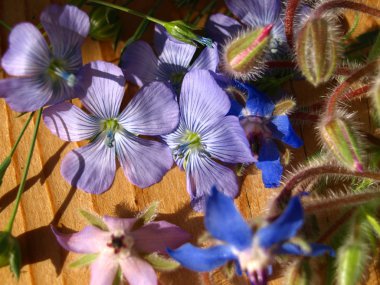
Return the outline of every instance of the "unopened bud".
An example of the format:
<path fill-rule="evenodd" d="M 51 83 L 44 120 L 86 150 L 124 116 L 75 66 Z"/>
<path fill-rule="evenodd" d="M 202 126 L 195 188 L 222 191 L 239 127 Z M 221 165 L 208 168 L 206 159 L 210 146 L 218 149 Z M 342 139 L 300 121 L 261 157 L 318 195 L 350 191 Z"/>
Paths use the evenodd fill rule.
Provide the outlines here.
<path fill-rule="evenodd" d="M 238 79 L 243 79 L 243 80 L 254 77 L 261 73 L 263 66 L 263 59 L 268 50 L 269 45 L 271 38 L 271 32 L 273 25 L 271 24 L 265 27 L 257 28 L 243 33 L 234 38 L 228 43 L 225 45 L 223 53 L 224 66 L 223 67 L 225 72 Z"/>
<path fill-rule="evenodd" d="M 325 19 L 323 18 L 318 18 L 307 21 L 300 31 L 296 43 L 296 52 L 298 65 L 302 73 L 310 83 L 316 86 L 329 80 L 335 71 L 338 61 L 339 46 L 336 40 L 338 37 L 334 29 L 334 25 Z"/>
<path fill-rule="evenodd" d="M 115 38 L 119 32 L 121 27 L 121 23 L 117 11 L 108 7 L 102 6 L 97 6 L 93 8 L 90 14 L 90 35 L 93 39 L 98 40 L 107 40 Z"/>
<path fill-rule="evenodd" d="M 377 118 L 380 120 L 380 73 L 379 73 L 375 83 L 372 89 L 370 95 L 371 93 L 372 100 L 374 104 L 373 104 L 375 109 Z"/>
<path fill-rule="evenodd" d="M 180 20 L 176 20 L 176 21 L 167 22 L 162 24 L 170 35 L 174 37 L 176 39 L 183 42 L 194 45 L 200 44 L 200 45 L 208 47 L 212 47 L 213 43 L 211 39 L 204 37 L 199 36 L 194 33 L 193 30 L 196 29 L 192 26 L 191 26 Z"/>
<path fill-rule="evenodd" d="M 362 242 L 356 241 L 358 242 L 350 242 L 339 249 L 337 259 L 337 285 L 354 285 L 359 284 L 365 268 L 367 264 L 369 254 L 368 247 Z"/>
<path fill-rule="evenodd" d="M 354 171 L 363 172 L 363 166 L 362 153 L 360 145 L 360 140 L 357 135 L 353 129 L 345 120 L 338 118 L 334 118 L 321 126 L 320 131 L 322 140 L 327 148 L 334 154 L 338 161 L 348 168 Z"/>

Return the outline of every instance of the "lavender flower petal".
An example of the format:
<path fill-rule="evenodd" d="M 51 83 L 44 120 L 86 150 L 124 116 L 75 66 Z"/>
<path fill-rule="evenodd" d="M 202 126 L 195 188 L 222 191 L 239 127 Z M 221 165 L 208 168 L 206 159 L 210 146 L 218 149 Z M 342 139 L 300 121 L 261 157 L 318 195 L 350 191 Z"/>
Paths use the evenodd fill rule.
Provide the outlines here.
<path fill-rule="evenodd" d="M 113 284 L 113 282 L 117 273 L 119 265 L 117 261 L 113 255 L 112 257 L 112 253 L 101 253 L 91 265 L 91 274 L 90 285 L 109 285 Z"/>
<path fill-rule="evenodd" d="M 87 90 L 87 94 L 82 98 L 82 102 L 86 109 L 90 111 L 98 117 L 103 119 L 114 118 L 118 117 L 121 102 L 124 95 L 125 79 L 122 71 L 120 68 L 113 64 L 101 61 L 96 61 L 89 64 L 88 76 L 92 77 L 92 83 Z"/>
<path fill-rule="evenodd" d="M 48 45 L 39 30 L 33 25 L 29 23 L 22 23 L 15 26 L 12 30 L 9 37 L 9 47 L 8 49 L 2 58 L 1 63 L 4 70 L 9 74 L 15 76 L 35 76 L 41 74 L 48 67 L 50 62 Z"/>
<path fill-rule="evenodd" d="M 87 192 L 94 194 L 99 194 L 109 189 L 114 179 L 116 169 L 115 150 L 106 146 L 104 136 L 101 135 L 96 138 L 96 140 L 83 147 L 73 150 L 66 155 L 61 164 L 61 174 L 72 186 L 80 188 Z"/>
<path fill-rule="evenodd" d="M 89 226 L 85 227 L 82 231 L 76 233 L 70 234 L 63 234 L 58 231 L 55 227 L 51 226 L 51 230 L 52 230 L 57 240 L 62 247 L 69 251 L 72 251 L 78 253 L 98 253 L 103 249 L 109 238 L 109 233 L 101 230 L 93 226 Z"/>
<path fill-rule="evenodd" d="M 204 135 L 201 136 L 204 144 L 207 145 L 207 151 L 215 158 L 227 163 L 250 163 L 255 162 L 251 152 L 248 141 L 237 117 L 233 116 L 227 116 L 220 120 L 216 125 L 204 132 Z"/>
<path fill-rule="evenodd" d="M 119 116 L 119 122 L 125 129 L 134 134 L 149 135 L 163 135 L 172 131 L 177 127 L 179 120 L 179 110 L 178 105 L 174 99 L 175 94 L 173 93 L 172 89 L 163 83 L 159 82 L 152 82 L 152 83 L 144 87 L 133 97 L 131 101 Z"/>
<path fill-rule="evenodd" d="M 211 195 L 207 200 L 205 218 L 205 224 L 207 231 L 211 233 L 216 238 L 232 245 L 241 250 L 249 247 L 252 242 L 253 233 L 249 226 L 245 221 L 237 210 L 232 199 L 220 193 L 217 188 L 213 187 Z"/>
<path fill-rule="evenodd" d="M 120 231 L 122 230 L 128 232 L 130 231 L 137 220 L 137 218 L 117 218 L 109 216 L 104 216 L 103 219 L 107 226 L 109 230 L 109 231 L 113 232 L 116 231 Z"/>
<path fill-rule="evenodd" d="M 189 162 L 186 168 L 187 180 L 187 190 L 191 197 L 191 203 L 194 209 L 198 211 L 203 211 L 205 208 L 205 202 L 213 186 L 217 187 L 221 192 L 230 197 L 235 197 L 238 192 L 238 187 L 236 175 L 231 169 L 219 164 L 207 156 L 200 158 L 197 154 L 191 153 L 190 155 Z"/>
<path fill-rule="evenodd" d="M 180 98 L 181 114 L 186 125 L 194 132 L 200 132 L 205 127 L 212 125 L 212 122 L 220 119 L 227 114 L 230 108 L 230 102 L 226 94 L 218 85 L 209 71 L 203 70 L 194 70 L 186 75 L 183 80 L 181 94 Z"/>
<path fill-rule="evenodd" d="M 219 56 L 217 47 L 216 46 L 214 47 L 208 47 L 204 49 L 194 62 L 189 69 L 189 71 L 197 69 L 201 69 L 213 71 L 215 72 L 219 62 Z"/>
<path fill-rule="evenodd" d="M 220 13 L 216 13 L 218 14 L 211 15 L 209 19 L 206 24 L 205 28 L 207 35 L 219 44 L 224 44 L 225 41 L 233 35 L 235 35 L 241 28 L 241 24 L 237 20 Z"/>
<path fill-rule="evenodd" d="M 163 143 L 151 140 L 140 138 L 124 131 L 123 134 L 119 132 L 115 134 L 116 150 L 120 163 L 123 168 L 125 174 L 131 182 L 141 188 L 146 188 L 160 181 L 166 172 L 171 168 L 173 161 L 170 149 Z"/>
<path fill-rule="evenodd" d="M 155 81 L 158 76 L 157 74 L 158 66 L 158 61 L 157 57 L 154 53 L 150 45 L 143 41 L 138 41 L 129 45 L 123 53 L 121 57 L 120 65 L 123 70 L 125 70 L 125 75 L 127 80 L 141 87 L 142 86 L 150 82 Z"/>
<path fill-rule="evenodd" d="M 88 35 L 90 26 L 89 18 L 86 13 L 74 6 L 68 5 L 63 6 L 55 5 L 49 5 L 42 13 L 40 19 L 43 26 L 47 33 L 51 43 L 55 57 L 59 58 L 65 61 L 64 63 L 66 71 L 75 72 L 82 64 L 82 59 L 80 46 L 81 46 L 86 36 Z"/>
<path fill-rule="evenodd" d="M 45 105 L 48 100 L 52 97 L 52 91 L 49 87 L 48 83 L 43 82 L 36 77 L 25 77 L 21 78 L 13 78 L 5 79 L 0 81 L 0 97 L 5 99 L 8 105 L 14 110 L 18 112 L 29 112 L 34 111 L 40 108 Z"/>
<path fill-rule="evenodd" d="M 126 278 L 130 285 L 157 285 L 157 279 L 156 274 L 151 265 L 145 261 L 137 257 L 131 256 L 130 257 L 123 259 L 119 262 L 122 272 L 125 278 Z"/>
<path fill-rule="evenodd" d="M 46 125 L 50 130 L 54 134 L 63 140 L 68 141 L 79 141 L 92 138 L 93 137 L 100 132 L 100 124 L 99 120 L 89 115 L 84 112 L 79 108 L 69 103 L 64 102 L 45 109 L 43 112 L 43 118 Z"/>
<path fill-rule="evenodd" d="M 131 234 L 135 241 L 134 245 L 139 252 L 143 252 L 147 253 L 154 252 L 158 252 L 166 255 L 166 248 L 176 248 L 181 245 L 190 240 L 191 236 L 186 232 L 177 226 L 172 224 L 165 221 L 160 221 L 158 222 L 152 222 L 133 232 Z"/>

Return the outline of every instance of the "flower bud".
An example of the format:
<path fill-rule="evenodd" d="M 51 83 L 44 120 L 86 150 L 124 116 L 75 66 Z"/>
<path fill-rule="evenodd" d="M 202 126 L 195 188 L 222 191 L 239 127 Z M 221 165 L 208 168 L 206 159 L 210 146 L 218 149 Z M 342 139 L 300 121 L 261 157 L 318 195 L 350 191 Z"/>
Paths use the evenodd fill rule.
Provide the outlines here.
<path fill-rule="evenodd" d="M 365 267 L 368 261 L 368 256 L 369 252 L 368 247 L 363 243 L 365 242 L 358 241 L 354 242 L 350 242 L 339 249 L 337 259 L 337 285 L 352 285 L 359 284 L 360 280 L 363 275 Z"/>
<path fill-rule="evenodd" d="M 265 27 L 257 28 L 243 33 L 234 38 L 228 43 L 225 46 L 223 51 L 224 71 L 236 78 L 245 80 L 254 77 L 259 74 L 264 66 L 263 63 L 263 59 L 268 49 L 271 37 L 272 24 Z"/>
<path fill-rule="evenodd" d="M 372 89 L 370 94 L 372 99 L 377 118 L 380 119 L 380 72 L 377 76 L 376 82 L 375 83 Z"/>
<path fill-rule="evenodd" d="M 302 73 L 310 83 L 316 86 L 329 80 L 335 71 L 338 61 L 339 46 L 336 40 L 338 37 L 334 29 L 334 24 L 331 23 L 323 18 L 314 19 L 308 20 L 299 32 L 296 44 L 297 63 Z"/>
<path fill-rule="evenodd" d="M 98 40 L 107 40 L 115 38 L 119 32 L 121 25 L 119 17 L 117 11 L 108 7 L 102 6 L 97 6 L 93 8 L 90 14 L 90 35 L 93 39 Z"/>
<path fill-rule="evenodd" d="M 363 172 L 363 164 L 362 153 L 360 145 L 360 140 L 357 135 L 354 131 L 352 127 L 344 120 L 340 118 L 335 118 L 320 126 L 320 132 L 322 140 L 325 146 L 334 154 L 338 161 L 348 168 L 354 171 Z"/>
<path fill-rule="evenodd" d="M 11 270 L 16 277 L 18 279 L 20 275 L 21 263 L 21 253 L 19 244 L 17 240 L 17 239 L 12 236 L 7 232 L 0 232 L 0 267 L 3 267 L 9 265 Z"/>
<path fill-rule="evenodd" d="M 177 21 L 166 22 L 162 24 L 170 35 L 174 37 L 176 39 L 183 42 L 190 44 L 195 45 L 199 44 L 208 47 L 212 47 L 213 43 L 211 39 L 199 36 L 192 32 L 195 28 L 191 26 L 180 20 L 175 20 Z"/>

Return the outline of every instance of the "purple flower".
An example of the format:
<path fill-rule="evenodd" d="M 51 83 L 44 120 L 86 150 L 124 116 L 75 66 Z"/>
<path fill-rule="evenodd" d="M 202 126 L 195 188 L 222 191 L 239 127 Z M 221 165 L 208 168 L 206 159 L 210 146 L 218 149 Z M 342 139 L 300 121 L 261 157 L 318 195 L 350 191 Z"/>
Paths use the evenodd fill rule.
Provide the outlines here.
<path fill-rule="evenodd" d="M 240 122 L 243 127 L 254 154 L 257 159 L 256 165 L 262 172 L 262 177 L 264 185 L 269 188 L 278 187 L 280 182 L 283 171 L 280 155 L 276 141 L 278 140 L 295 148 L 301 147 L 303 143 L 294 130 L 287 115 L 274 115 L 273 113 L 275 106 L 273 102 L 263 93 L 259 91 L 250 85 L 240 83 L 235 80 L 225 87 L 231 92 L 227 92 L 230 96 L 232 106 L 230 113 L 239 117 Z"/>
<path fill-rule="evenodd" d="M 150 82 L 155 81 L 169 82 L 175 89 L 179 90 L 181 85 L 182 80 L 186 73 L 192 70 L 202 69 L 215 71 L 218 64 L 218 52 L 216 48 L 208 47 L 204 49 L 195 61 L 191 64 L 193 58 L 196 51 L 196 47 L 192 45 L 181 42 L 168 35 L 168 34 L 162 26 L 156 25 L 155 29 L 154 50 L 144 41 L 138 41 L 130 45 L 124 52 L 121 58 L 121 66 L 126 72 L 127 80 L 141 86 Z"/>
<path fill-rule="evenodd" d="M 183 80 L 179 102 L 180 108 L 180 122 L 178 128 L 172 133 L 163 138 L 172 150 L 174 158 L 177 164 L 186 171 L 187 179 L 187 190 L 190 195 L 193 207 L 197 210 L 202 210 L 204 206 L 204 201 L 212 186 L 216 185 L 224 193 L 230 197 L 236 197 L 238 190 L 236 175 L 226 164 L 249 163 L 254 161 L 246 137 L 236 116 L 226 116 L 231 106 L 227 95 L 217 84 L 209 71 L 197 70 L 188 73 Z"/>
<path fill-rule="evenodd" d="M 137 229 L 133 229 L 137 222 L 137 218 L 122 219 L 105 216 L 103 220 L 109 230 L 103 230 L 94 226 L 88 226 L 78 233 L 68 234 L 61 234 L 53 226 L 52 229 L 60 245 L 69 251 L 85 254 L 98 254 L 91 266 L 91 285 L 101 285 L 112 284 L 119 269 L 130 285 L 157 285 L 157 277 L 151 265 L 141 257 L 141 255 L 156 252 L 164 254 L 167 247 L 177 247 L 189 240 L 190 235 L 178 227 L 165 221 L 151 222 Z"/>
<path fill-rule="evenodd" d="M 82 99 L 82 103 L 91 114 L 86 113 L 74 105 L 65 102 L 45 109 L 43 115 L 45 123 L 50 130 L 62 139 L 68 141 L 79 141 L 90 138 L 90 143 L 67 154 L 61 165 L 61 173 L 66 180 L 73 185 L 91 193 L 101 193 L 107 190 L 113 182 L 116 169 L 116 162 L 115 157 L 117 157 L 123 169 L 125 174 L 132 183 L 142 188 L 147 187 L 161 180 L 164 174 L 171 168 L 173 161 L 170 150 L 164 143 L 156 140 L 149 140 L 139 136 L 157 136 L 170 133 L 178 125 L 179 117 L 178 106 L 174 99 L 174 95 L 170 88 L 163 83 L 155 82 L 141 89 L 120 114 L 119 110 L 124 93 L 125 79 L 121 69 L 112 64 L 98 61 L 90 63 L 87 73 L 93 80 L 85 95 Z"/>
<path fill-rule="evenodd" d="M 80 72 L 82 65 L 81 46 L 89 31 L 89 19 L 87 15 L 76 7 L 67 5 L 63 6 L 51 5 L 42 12 L 40 20 L 50 40 L 51 50 L 40 31 L 31 23 L 21 23 L 13 28 L 9 37 L 9 48 L 1 60 L 2 67 L 8 74 L 18 77 L 0 80 L 0 97 L 4 98 L 11 108 L 19 112 L 33 111 L 47 105 L 53 105 L 68 99 L 83 96 L 86 87 L 82 85 L 82 76 Z"/>
<path fill-rule="evenodd" d="M 254 232 L 238 212 L 231 199 L 221 193 L 214 187 L 211 195 L 207 200 L 205 218 L 205 227 L 217 241 L 215 246 L 205 249 L 196 247 L 188 243 L 175 250 L 168 249 L 169 255 L 180 263 L 185 267 L 195 271 L 210 271 L 225 264 L 228 260 L 235 262 L 237 274 L 246 273 L 252 284 L 259 285 L 266 284 L 269 273 L 276 254 L 286 254 L 308 256 L 317 256 L 327 252 L 331 255 L 335 254 L 332 248 L 328 246 L 312 243 L 307 246 L 295 243 L 292 239 L 297 233 L 304 223 L 304 215 L 301 203 L 299 197 L 293 197 L 284 211 L 277 219 L 270 223 L 264 225 Z"/>

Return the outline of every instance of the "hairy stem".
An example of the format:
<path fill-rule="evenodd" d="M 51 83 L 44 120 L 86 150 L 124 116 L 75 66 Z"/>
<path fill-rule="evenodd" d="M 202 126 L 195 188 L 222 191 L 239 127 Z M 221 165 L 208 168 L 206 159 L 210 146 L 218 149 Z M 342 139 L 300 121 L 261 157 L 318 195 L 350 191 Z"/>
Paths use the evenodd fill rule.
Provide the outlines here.
<path fill-rule="evenodd" d="M 317 243 L 323 243 L 329 239 L 335 232 L 351 218 L 356 211 L 356 209 L 351 209 L 347 211 L 339 218 L 323 233 L 317 241 Z"/>
<path fill-rule="evenodd" d="M 364 76 L 376 70 L 380 61 L 374 61 L 361 68 L 354 73 L 350 76 L 337 87 L 332 94 L 328 99 L 326 111 L 326 114 L 327 118 L 332 118 L 334 117 L 337 104 L 346 90 L 355 82 L 362 78 Z"/>
<path fill-rule="evenodd" d="M 26 163 L 22 177 L 18 190 L 12 214 L 7 226 L 6 231 L 6 232 L 11 233 L 18 208 L 23 190 L 25 186 L 26 181 L 30 165 L 32 156 L 33 154 L 37 136 L 38 130 L 40 124 L 43 108 L 39 109 L 35 127 L 30 147 Z"/>
<path fill-rule="evenodd" d="M 313 16 L 317 18 L 321 17 L 326 12 L 332 9 L 336 9 L 336 8 L 340 9 L 344 8 L 353 10 L 368 14 L 376 17 L 380 17 L 380 10 L 366 5 L 365 4 L 352 1 L 348 0 L 332 0 L 334 1 L 329 1 L 324 3 L 318 7 L 314 10 Z"/>
<path fill-rule="evenodd" d="M 299 4 L 300 0 L 289 0 L 287 3 L 286 7 L 285 16 L 285 24 L 284 22 L 285 29 L 285 33 L 288 45 L 291 49 L 293 46 L 293 34 L 294 20 L 297 8 Z"/>

